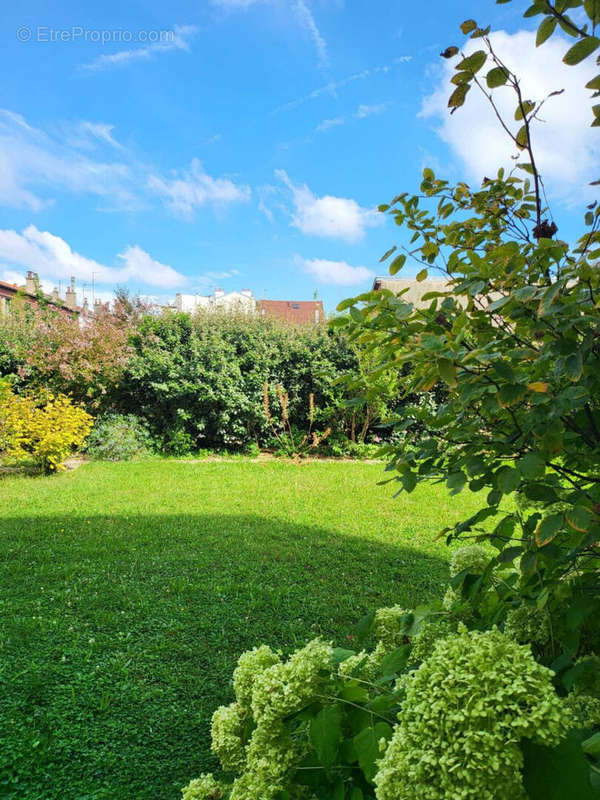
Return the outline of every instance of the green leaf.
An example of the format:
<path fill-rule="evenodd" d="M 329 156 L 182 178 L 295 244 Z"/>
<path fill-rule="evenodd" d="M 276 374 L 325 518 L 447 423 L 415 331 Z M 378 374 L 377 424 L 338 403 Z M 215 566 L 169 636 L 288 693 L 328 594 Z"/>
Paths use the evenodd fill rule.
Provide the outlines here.
<path fill-rule="evenodd" d="M 309 740 L 322 766 L 329 767 L 335 762 L 342 736 L 341 731 L 341 714 L 337 705 L 331 705 L 323 708 L 313 719 L 310 724 L 309 735 Z"/>
<path fill-rule="evenodd" d="M 452 495 L 458 494 L 464 487 L 467 482 L 467 477 L 462 471 L 458 471 L 449 474 L 446 481 L 446 485 L 451 491 Z"/>
<path fill-rule="evenodd" d="M 456 367 L 451 359 L 443 358 L 438 360 L 438 367 L 441 378 L 451 387 L 455 387 L 457 384 L 457 378 Z"/>
<path fill-rule="evenodd" d="M 593 518 L 592 512 L 584 506 L 579 505 L 568 509 L 565 513 L 565 518 L 569 526 L 578 532 L 587 532 L 591 526 Z"/>
<path fill-rule="evenodd" d="M 468 19 L 461 23 L 460 28 L 463 34 L 467 35 L 476 29 L 477 25 L 476 21 L 472 19 Z"/>
<path fill-rule="evenodd" d="M 390 275 L 395 275 L 404 265 L 406 261 L 406 255 L 401 254 L 394 258 L 390 265 L 389 270 Z"/>
<path fill-rule="evenodd" d="M 516 144 L 519 149 L 526 149 L 528 142 L 528 137 L 527 128 L 524 124 L 519 130 L 516 136 Z"/>
<path fill-rule="evenodd" d="M 349 800 L 363 800 L 364 796 L 362 790 L 358 787 L 354 787 L 351 792 Z"/>
<path fill-rule="evenodd" d="M 548 310 L 560 292 L 561 284 L 557 281 L 550 286 L 543 294 L 538 307 L 538 316 L 543 316 Z"/>
<path fill-rule="evenodd" d="M 464 103 L 467 94 L 471 87 L 468 83 L 463 83 L 456 88 L 451 95 L 448 102 L 448 107 L 454 110 L 455 109 L 461 107 Z"/>
<path fill-rule="evenodd" d="M 517 108 L 514 115 L 515 120 L 521 120 L 528 116 L 535 107 L 535 103 L 529 100 L 524 100 Z"/>
<path fill-rule="evenodd" d="M 364 320 L 362 315 L 360 311 L 355 306 L 351 306 L 350 309 L 350 315 L 353 320 L 358 323 L 362 323 Z"/>
<path fill-rule="evenodd" d="M 382 257 L 379 260 L 380 263 L 384 262 L 392 253 L 396 251 L 397 247 L 398 246 L 393 246 L 393 247 L 386 251 Z"/>
<path fill-rule="evenodd" d="M 530 452 L 520 458 L 517 463 L 517 468 L 521 474 L 526 479 L 533 479 L 542 477 L 545 473 L 545 461 L 538 455 L 536 453 Z"/>
<path fill-rule="evenodd" d="M 496 88 L 500 86 L 505 85 L 508 79 L 508 71 L 501 67 L 495 67 L 488 72 L 486 76 L 486 80 L 488 88 Z"/>
<path fill-rule="evenodd" d="M 422 282 L 426 279 L 428 274 L 428 269 L 424 268 L 417 273 L 416 278 L 417 282 Z"/>
<path fill-rule="evenodd" d="M 589 755 L 594 756 L 600 755 L 600 731 L 583 741 L 581 746 L 584 752 Z"/>
<path fill-rule="evenodd" d="M 564 523 L 564 518 L 563 514 L 551 514 L 543 519 L 538 526 L 535 532 L 535 536 L 536 544 L 541 548 L 550 543 L 558 534 L 563 527 Z"/>
<path fill-rule="evenodd" d="M 555 29 L 557 24 L 556 18 L 552 16 L 548 16 L 543 20 L 538 29 L 536 39 L 536 46 L 540 46 L 551 36 Z"/>
<path fill-rule="evenodd" d="M 376 762 L 380 759 L 382 755 L 379 749 L 379 742 L 382 737 L 389 741 L 392 735 L 392 729 L 390 725 L 384 722 L 377 722 L 373 727 L 369 727 L 364 729 L 353 738 L 353 742 L 358 756 L 359 765 L 368 782 L 372 783 L 377 771 Z"/>
<path fill-rule="evenodd" d="M 600 39 L 594 36 L 588 36 L 577 41 L 567 52 L 563 58 L 563 62 L 568 65 L 575 65 L 579 63 L 597 49 L 600 45 Z"/>
<path fill-rule="evenodd" d="M 580 738 L 576 735 L 572 735 L 556 747 L 550 748 L 535 744 L 527 739 L 522 742 L 522 749 L 524 758 L 523 777 L 524 786 L 530 800 L 566 800 L 570 797 L 574 800 L 598 800 L 600 794 L 591 787 L 589 766 L 584 755 Z"/>
<path fill-rule="evenodd" d="M 600 75 L 597 75 L 591 80 L 586 84 L 585 88 L 596 91 L 600 90 Z"/>
<path fill-rule="evenodd" d="M 498 393 L 498 401 L 503 408 L 509 407 L 521 401 L 525 395 L 526 391 L 525 387 L 519 384 L 504 384 Z"/>
<path fill-rule="evenodd" d="M 410 652 L 410 645 L 407 644 L 400 647 L 387 654 L 383 660 L 381 666 L 381 671 L 384 676 L 390 676 L 402 671 L 406 666 Z"/>
<path fill-rule="evenodd" d="M 356 651 L 348 649 L 338 647 L 333 649 L 333 665 L 337 666 L 344 661 L 356 654 Z"/>
<path fill-rule="evenodd" d="M 406 492 L 411 493 L 415 488 L 417 484 L 417 475 L 413 472 L 407 472 L 402 475 L 400 479 L 403 486 L 403 488 Z"/>
<path fill-rule="evenodd" d="M 565 371 L 570 380 L 574 382 L 578 381 L 581 377 L 583 372 L 583 365 L 581 352 L 577 352 L 569 355 L 565 362 Z"/>
<path fill-rule="evenodd" d="M 479 50 L 471 54 L 456 66 L 457 71 L 461 70 L 468 71 L 474 74 L 479 71 L 486 61 L 487 55 L 485 51 Z"/>
<path fill-rule="evenodd" d="M 455 46 L 450 46 L 440 53 L 440 56 L 446 59 L 450 59 L 459 53 L 459 48 Z"/>
<path fill-rule="evenodd" d="M 518 488 L 521 482 L 521 477 L 519 471 L 509 466 L 503 466 L 495 473 L 495 477 L 498 488 L 503 494 L 510 494 Z"/>

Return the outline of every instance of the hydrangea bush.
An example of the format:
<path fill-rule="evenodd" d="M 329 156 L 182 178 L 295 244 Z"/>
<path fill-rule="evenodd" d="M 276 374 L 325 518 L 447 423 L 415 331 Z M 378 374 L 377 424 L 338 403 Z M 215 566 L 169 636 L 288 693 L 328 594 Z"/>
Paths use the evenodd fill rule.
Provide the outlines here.
<path fill-rule="evenodd" d="M 222 765 L 222 776 L 203 774 L 183 789 L 183 800 L 309 800 L 313 798 L 397 800 L 515 800 L 528 797 L 523 781 L 537 766 L 524 756 L 523 742 L 551 753 L 575 736 L 581 740 L 600 724 L 600 659 L 594 655 L 583 656 L 577 663 L 569 694 L 555 688 L 556 673 L 536 661 L 528 644 L 520 644 L 512 629 L 468 630 L 460 602 L 459 614 L 435 604 L 409 611 L 399 606 L 379 609 L 363 619 L 354 632 L 359 641 L 371 643 L 359 652 L 336 647 L 318 638 L 285 658 L 264 644 L 241 655 L 233 675 L 234 702 L 215 711 L 211 727 L 212 749 Z M 483 549 L 470 545 L 456 551 L 452 560 L 452 572 L 482 569 Z"/>

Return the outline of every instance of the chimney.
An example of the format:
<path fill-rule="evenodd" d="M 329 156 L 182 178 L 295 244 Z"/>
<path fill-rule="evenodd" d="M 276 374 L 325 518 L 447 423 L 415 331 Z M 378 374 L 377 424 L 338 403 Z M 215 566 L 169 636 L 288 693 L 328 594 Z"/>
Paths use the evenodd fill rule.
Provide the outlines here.
<path fill-rule="evenodd" d="M 54 287 L 51 294 L 50 298 L 52 302 L 56 304 L 60 304 L 61 301 L 58 290 L 56 287 Z"/>
<path fill-rule="evenodd" d="M 65 297 L 65 305 L 72 310 L 76 310 L 77 306 L 76 298 L 75 285 L 75 278 L 71 276 L 70 286 L 66 288 Z"/>
<path fill-rule="evenodd" d="M 26 292 L 32 295 L 36 294 L 36 293 L 39 288 L 39 280 L 36 272 L 30 271 L 27 272 L 25 286 Z"/>

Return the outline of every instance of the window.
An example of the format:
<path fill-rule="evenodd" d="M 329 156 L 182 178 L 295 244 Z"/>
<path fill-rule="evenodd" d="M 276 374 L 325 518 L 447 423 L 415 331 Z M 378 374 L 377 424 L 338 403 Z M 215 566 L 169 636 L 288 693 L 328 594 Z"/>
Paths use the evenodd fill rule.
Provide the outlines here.
<path fill-rule="evenodd" d="M 293 309 L 299 309 L 300 307 L 301 306 L 297 303 L 293 303 L 292 306 Z"/>

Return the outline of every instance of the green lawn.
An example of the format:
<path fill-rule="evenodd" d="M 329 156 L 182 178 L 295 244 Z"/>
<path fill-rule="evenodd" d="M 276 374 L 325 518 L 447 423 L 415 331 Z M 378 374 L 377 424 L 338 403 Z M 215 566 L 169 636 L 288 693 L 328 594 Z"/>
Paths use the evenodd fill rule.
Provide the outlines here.
<path fill-rule="evenodd" d="M 230 698 L 230 677 L 238 653 L 261 642 L 287 649 L 319 634 L 347 645 L 346 633 L 367 610 L 396 602 L 408 606 L 442 591 L 447 572 L 447 549 L 433 538 L 439 528 L 465 516 L 474 500 L 466 494 L 450 500 L 443 488 L 430 486 L 392 500 L 393 487 L 375 485 L 382 476 L 382 465 L 353 463 L 204 462 L 151 461 L 133 464 L 87 464 L 76 471 L 47 478 L 10 477 L 0 480 L 0 796 L 22 800 L 175 799 L 183 783 L 216 765 L 209 751 L 208 727 L 213 708 Z"/>

